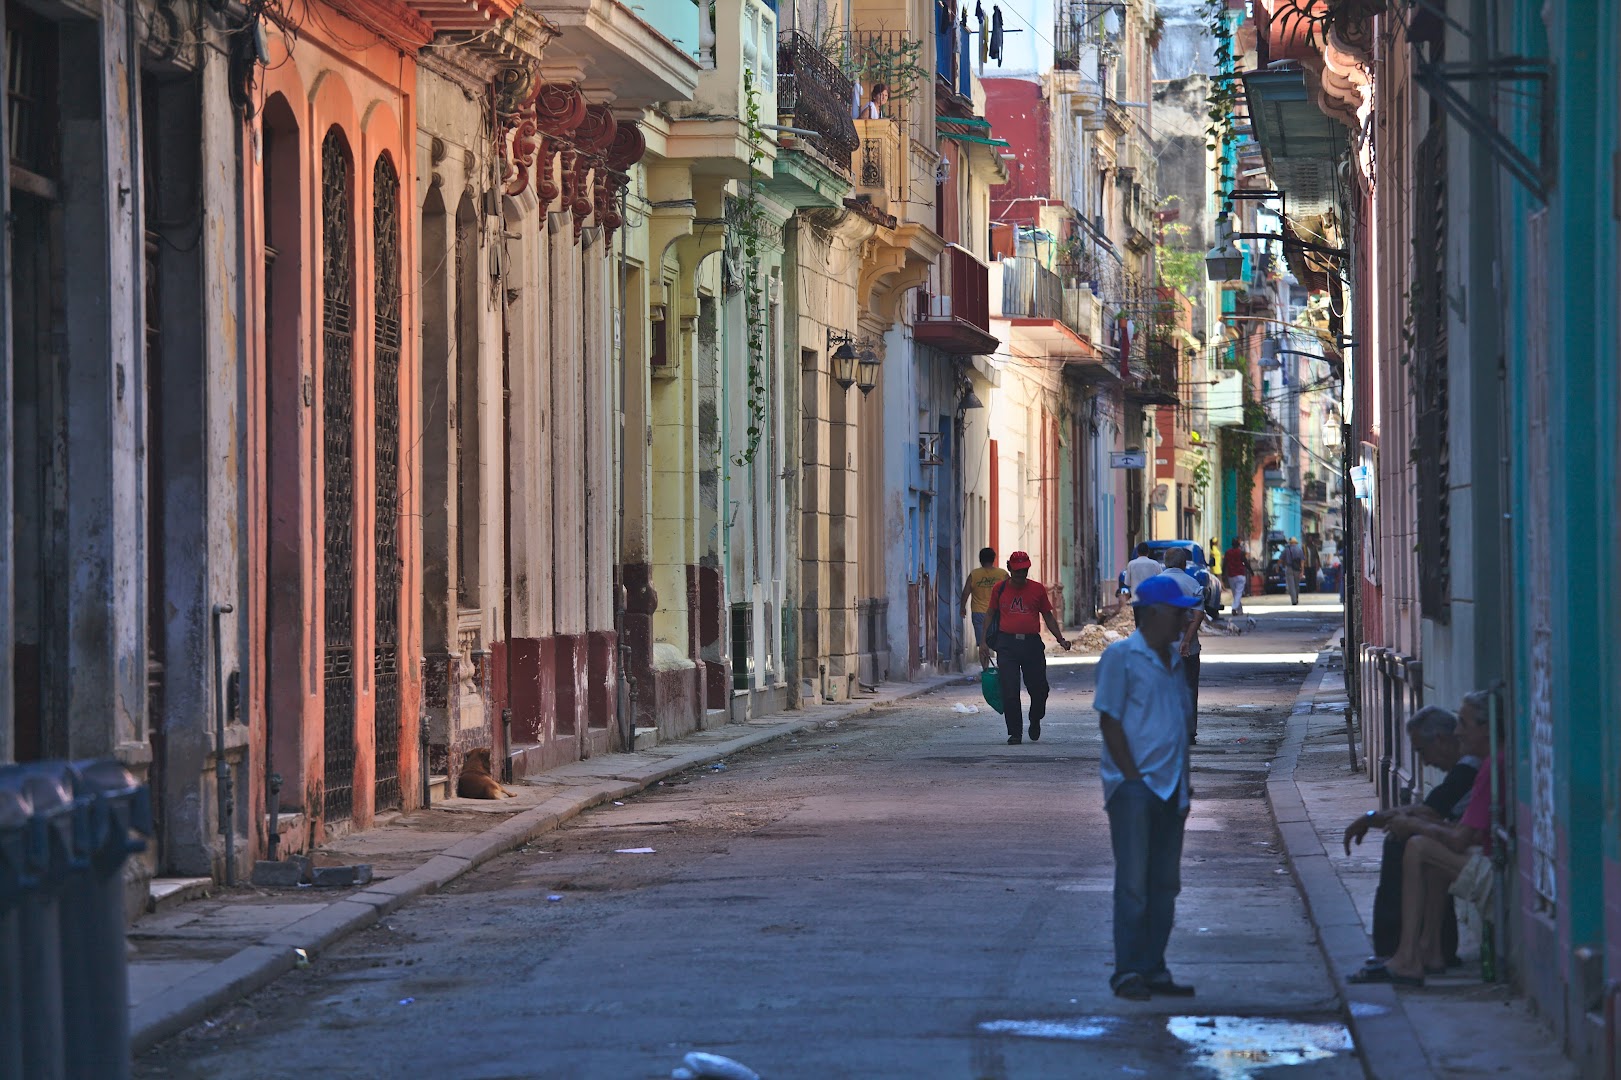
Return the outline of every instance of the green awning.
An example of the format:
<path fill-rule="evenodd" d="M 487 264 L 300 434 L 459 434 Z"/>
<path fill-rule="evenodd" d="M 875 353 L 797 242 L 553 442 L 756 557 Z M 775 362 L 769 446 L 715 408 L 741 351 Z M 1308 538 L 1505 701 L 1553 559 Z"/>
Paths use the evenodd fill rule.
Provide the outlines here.
<path fill-rule="evenodd" d="M 937 117 L 937 123 L 947 123 L 962 126 L 986 128 L 991 127 L 991 122 L 986 119 L 976 117 L 972 118 L 944 117 Z"/>
<path fill-rule="evenodd" d="M 990 138 L 984 138 L 963 133 L 947 131 L 938 132 L 942 137 L 954 139 L 961 142 L 1006 148 L 1010 148 L 1011 144 L 1004 139 Z"/>

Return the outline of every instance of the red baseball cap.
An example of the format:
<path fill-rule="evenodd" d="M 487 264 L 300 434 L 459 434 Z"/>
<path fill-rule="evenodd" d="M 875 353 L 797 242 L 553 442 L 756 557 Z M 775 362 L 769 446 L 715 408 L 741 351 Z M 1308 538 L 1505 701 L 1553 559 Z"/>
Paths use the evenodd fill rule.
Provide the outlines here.
<path fill-rule="evenodd" d="M 1027 552 L 1021 551 L 1015 551 L 1008 557 L 1006 565 L 1009 570 L 1020 569 L 1028 569 L 1031 565 L 1031 559 Z"/>

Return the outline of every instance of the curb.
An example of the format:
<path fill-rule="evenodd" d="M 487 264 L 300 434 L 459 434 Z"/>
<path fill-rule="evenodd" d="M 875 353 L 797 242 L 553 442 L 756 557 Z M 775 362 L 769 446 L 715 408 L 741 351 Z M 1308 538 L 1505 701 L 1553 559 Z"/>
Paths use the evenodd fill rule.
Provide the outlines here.
<path fill-rule="evenodd" d="M 1285 738 L 1274 759 L 1267 785 L 1267 796 L 1288 862 L 1315 930 L 1327 969 L 1343 1004 L 1345 1019 L 1368 1080 L 1429 1074 L 1431 1067 L 1396 991 L 1389 985 L 1347 983 L 1347 973 L 1357 970 L 1371 952 L 1371 944 L 1353 901 L 1339 878 L 1305 808 L 1295 773 L 1314 700 L 1328 671 L 1324 649 L 1304 683 L 1287 722 Z"/>
<path fill-rule="evenodd" d="M 757 730 L 647 764 L 633 763 L 574 793 L 557 796 L 455 843 L 411 871 L 371 885 L 283 928 L 133 1008 L 130 1013 L 130 1053 L 138 1054 L 187 1028 L 234 1001 L 258 991 L 296 967 L 295 948 L 314 956 L 354 933 L 367 928 L 413 899 L 437 890 L 492 859 L 520 846 L 596 806 L 649 789 L 663 779 L 790 735 L 802 733 L 833 719 L 848 719 L 867 714 L 877 708 L 920 697 L 960 682 L 965 676 L 952 673 L 893 694 L 850 704 L 813 706 L 815 713 L 802 719 L 749 721 Z"/>

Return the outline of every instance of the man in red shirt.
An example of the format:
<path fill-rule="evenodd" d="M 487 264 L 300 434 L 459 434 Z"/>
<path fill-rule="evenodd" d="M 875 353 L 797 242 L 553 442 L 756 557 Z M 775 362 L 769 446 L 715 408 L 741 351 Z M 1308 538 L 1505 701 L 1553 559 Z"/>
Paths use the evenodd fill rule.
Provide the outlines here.
<path fill-rule="evenodd" d="M 1005 563 L 1011 577 L 994 588 L 990 603 L 992 615 L 998 617 L 997 635 L 991 643 L 997 653 L 1008 745 L 1022 744 L 1024 728 L 1020 692 L 1021 678 L 1031 697 L 1029 732 L 1032 742 L 1040 739 L 1040 721 L 1044 717 L 1049 688 L 1046 674 L 1045 647 L 1041 637 L 1041 624 L 1043 620 L 1059 644 L 1067 650 L 1071 647 L 1057 622 L 1045 585 L 1029 578 L 1031 559 L 1025 551 L 1015 551 Z"/>
<path fill-rule="evenodd" d="M 1235 537 L 1229 549 L 1223 555 L 1223 574 L 1232 593 L 1231 614 L 1236 617 L 1242 615 L 1242 601 L 1246 590 L 1251 569 L 1249 558 L 1239 539 Z"/>

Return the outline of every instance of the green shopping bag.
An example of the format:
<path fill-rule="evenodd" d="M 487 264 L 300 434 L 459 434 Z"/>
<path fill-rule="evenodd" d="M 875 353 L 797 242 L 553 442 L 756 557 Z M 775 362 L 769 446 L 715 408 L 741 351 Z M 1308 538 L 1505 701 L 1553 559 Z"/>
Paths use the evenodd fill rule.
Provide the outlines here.
<path fill-rule="evenodd" d="M 982 693 L 987 704 L 999 714 L 1004 712 L 1000 675 L 997 667 L 991 666 L 985 668 L 981 676 Z"/>

